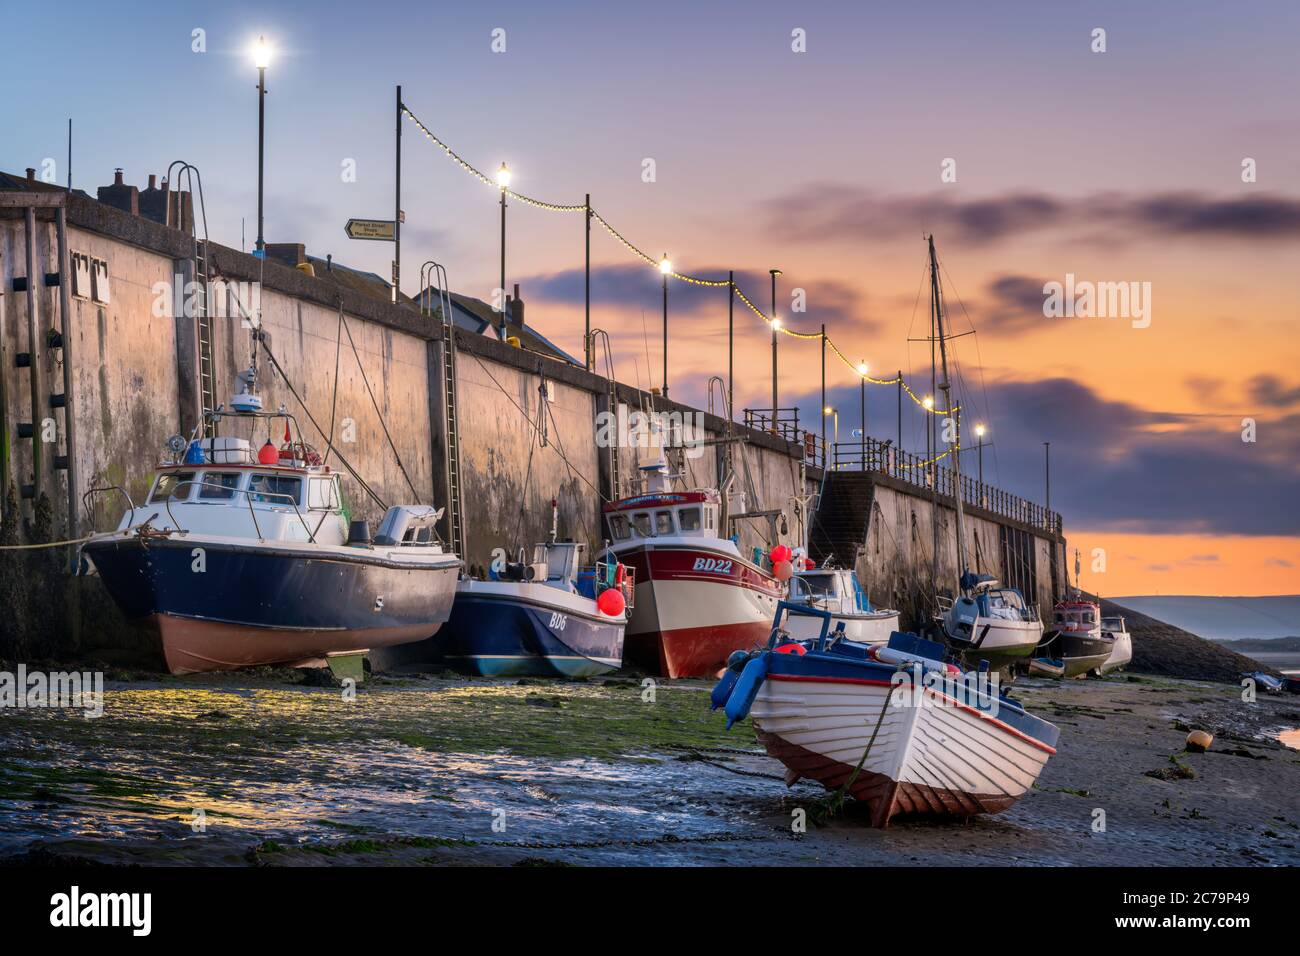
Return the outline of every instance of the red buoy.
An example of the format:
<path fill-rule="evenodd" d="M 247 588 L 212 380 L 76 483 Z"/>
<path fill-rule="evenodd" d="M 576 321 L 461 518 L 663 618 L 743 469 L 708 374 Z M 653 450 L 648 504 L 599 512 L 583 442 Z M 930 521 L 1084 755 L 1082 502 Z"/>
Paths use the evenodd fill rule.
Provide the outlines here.
<path fill-rule="evenodd" d="M 780 581 L 784 582 L 789 580 L 793 574 L 793 565 L 788 559 L 775 562 L 773 569 L 774 576 Z"/>
<path fill-rule="evenodd" d="M 598 610 L 607 615 L 613 617 L 621 616 L 625 608 L 625 601 L 620 590 L 616 588 L 609 588 L 601 592 L 597 600 Z"/>
<path fill-rule="evenodd" d="M 805 647 L 800 644 L 794 643 L 787 643 L 774 648 L 777 653 L 795 654 L 797 656 L 802 656 L 807 652 Z"/>
<path fill-rule="evenodd" d="M 278 463 L 279 459 L 279 453 L 272 442 L 268 439 L 266 443 L 260 448 L 258 455 L 258 460 L 260 464 L 267 465 L 274 465 Z"/>
<path fill-rule="evenodd" d="M 770 559 L 774 565 L 783 561 L 790 561 L 793 555 L 792 550 L 787 546 L 779 543 L 770 550 Z"/>

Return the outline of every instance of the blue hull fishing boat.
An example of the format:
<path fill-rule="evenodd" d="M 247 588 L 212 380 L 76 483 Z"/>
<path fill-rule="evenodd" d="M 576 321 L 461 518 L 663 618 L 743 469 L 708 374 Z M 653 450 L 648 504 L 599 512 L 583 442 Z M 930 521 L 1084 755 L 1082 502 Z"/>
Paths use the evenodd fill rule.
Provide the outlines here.
<path fill-rule="evenodd" d="M 887 645 L 866 645 L 845 639 L 842 627 L 830 633 L 831 612 L 781 601 L 766 650 L 735 653 L 712 694 L 712 707 L 725 709 L 729 726 L 749 716 L 765 749 L 787 767 L 787 786 L 805 777 L 852 796 L 870 808 L 872 826 L 885 827 L 896 815 L 961 818 L 1004 810 L 1031 788 L 1049 757 L 1056 752 L 1059 728 L 1033 715 L 999 689 L 986 670 L 965 672 L 942 659 L 943 646 L 910 634 L 893 633 Z M 819 634 L 815 640 L 795 640 L 786 625 L 787 615 L 819 618 Z"/>
<path fill-rule="evenodd" d="M 621 666 L 625 627 L 634 592 L 633 573 L 621 564 L 603 562 L 586 571 L 579 571 L 584 544 L 556 539 L 554 501 L 551 540 L 535 545 L 532 563 L 507 563 L 487 580 L 462 579 L 457 585 L 451 617 L 434 641 L 444 663 L 464 672 L 484 676 L 534 676 L 589 677 L 611 672 Z"/>
<path fill-rule="evenodd" d="M 587 677 L 611 672 L 621 665 L 625 617 L 609 617 L 596 607 L 594 599 L 576 593 L 568 594 L 555 588 L 527 586 L 530 582 L 465 580 L 458 585 L 451 616 L 438 638 L 444 660 L 458 669 L 482 676 L 542 676 Z"/>
<path fill-rule="evenodd" d="M 282 448 L 268 440 L 256 454 L 248 440 L 234 436 L 173 438 L 144 503 L 137 506 L 123 488 L 95 489 L 87 493 L 114 491 L 125 498 L 128 507 L 115 531 L 93 535 L 81 551 L 125 616 L 155 634 L 167 669 L 178 674 L 261 665 L 319 666 L 332 657 L 351 656 L 430 637 L 448 617 L 461 561 L 438 542 L 434 528 L 442 511 L 426 505 L 398 505 L 388 508 L 373 539 L 366 521 L 347 521 L 339 475 L 322 462 L 316 450 L 290 432 L 297 424 L 288 412 L 218 411 L 207 414 L 209 430 L 232 422 L 256 430 L 283 419 L 287 433 Z"/>

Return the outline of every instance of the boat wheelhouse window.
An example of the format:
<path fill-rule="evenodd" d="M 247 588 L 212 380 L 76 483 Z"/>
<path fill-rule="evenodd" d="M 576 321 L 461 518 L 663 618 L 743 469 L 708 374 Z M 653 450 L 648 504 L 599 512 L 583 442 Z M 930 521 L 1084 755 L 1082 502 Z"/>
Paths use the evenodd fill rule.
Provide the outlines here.
<path fill-rule="evenodd" d="M 184 500 L 189 496 L 195 472 L 186 472 L 184 473 L 168 473 L 159 476 L 149 500 L 150 503 L 156 503 L 163 502 L 170 498 L 174 500 Z"/>
<path fill-rule="evenodd" d="M 799 581 L 807 593 L 815 597 L 833 597 L 836 593 L 834 575 L 828 574 L 798 575 L 794 580 Z"/>
<path fill-rule="evenodd" d="M 990 591 L 988 595 L 990 608 L 1001 609 L 1024 610 L 1024 604 L 1020 595 L 1014 591 Z"/>
<path fill-rule="evenodd" d="M 632 516 L 632 525 L 638 535 L 642 537 L 651 537 L 650 514 L 643 512 L 637 513 Z"/>
<path fill-rule="evenodd" d="M 237 472 L 205 472 L 200 480 L 198 500 L 228 500 L 233 498 L 240 483 L 241 475 Z"/>
<path fill-rule="evenodd" d="M 309 482 L 309 507 L 313 509 L 334 509 L 339 506 L 336 483 L 333 478 L 312 478 Z"/>
<path fill-rule="evenodd" d="M 717 508 L 714 506 L 706 506 L 704 509 L 704 525 L 706 530 L 713 531 L 716 527 L 716 518 Z"/>
<path fill-rule="evenodd" d="M 250 482 L 250 496 L 253 501 L 283 505 L 297 504 L 300 500 L 302 481 L 301 477 L 266 474 L 254 474 Z"/>
<path fill-rule="evenodd" d="M 697 507 L 683 508 L 678 511 L 678 520 L 680 529 L 683 533 L 700 531 L 701 525 L 701 510 L 698 506 Z"/>
<path fill-rule="evenodd" d="M 672 535 L 674 530 L 672 511 L 657 511 L 655 514 L 655 535 Z"/>
<path fill-rule="evenodd" d="M 615 540 L 626 540 L 630 535 L 629 523 L 626 517 L 618 514 L 610 515 L 609 523 L 612 534 Z"/>

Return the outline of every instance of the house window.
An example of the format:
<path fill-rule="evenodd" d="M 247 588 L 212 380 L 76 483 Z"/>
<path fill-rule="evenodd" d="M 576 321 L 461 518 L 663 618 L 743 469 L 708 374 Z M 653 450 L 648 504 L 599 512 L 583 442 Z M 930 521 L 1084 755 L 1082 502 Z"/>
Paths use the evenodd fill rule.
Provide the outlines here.
<path fill-rule="evenodd" d="M 91 280 L 92 297 L 95 302 L 102 304 L 109 304 L 110 299 L 108 266 L 106 260 L 91 258 Z"/>
<path fill-rule="evenodd" d="M 71 294 L 76 297 L 85 298 L 91 298 L 91 258 L 88 254 L 79 252 L 71 252 L 71 265 L 72 279 Z"/>

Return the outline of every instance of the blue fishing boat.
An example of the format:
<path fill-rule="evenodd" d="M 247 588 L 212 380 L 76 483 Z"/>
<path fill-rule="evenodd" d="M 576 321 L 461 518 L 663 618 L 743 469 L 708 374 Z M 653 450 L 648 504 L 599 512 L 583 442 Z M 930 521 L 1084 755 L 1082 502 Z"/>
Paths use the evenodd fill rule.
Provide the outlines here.
<path fill-rule="evenodd" d="M 553 527 L 551 540 L 535 545 L 532 562 L 507 562 L 485 580 L 465 578 L 458 582 L 450 619 L 435 639 L 443 663 L 463 672 L 494 677 L 516 676 L 589 677 L 611 672 L 621 666 L 627 611 L 633 602 L 634 582 L 631 570 L 618 563 L 597 563 L 593 569 L 581 570 L 584 544 L 556 539 Z"/>
<path fill-rule="evenodd" d="M 785 765 L 787 786 L 805 777 L 831 790 L 841 790 L 868 805 L 873 826 L 884 827 L 898 815 L 959 818 L 1005 810 L 1032 787 L 1059 740 L 1058 727 L 1029 713 L 999 687 L 987 670 L 964 671 L 943 659 L 943 645 L 896 631 L 885 645 L 866 645 L 846 639 L 842 627 L 830 632 L 832 613 L 813 607 L 781 601 L 766 649 L 755 652 L 736 651 L 712 694 L 712 707 L 725 709 L 729 726 L 749 716 L 766 751 Z M 816 640 L 795 640 L 786 622 L 791 615 L 816 618 L 820 625 Z"/>
<path fill-rule="evenodd" d="M 348 521 L 340 477 L 301 436 L 293 416 L 284 411 L 264 413 L 234 402 L 235 411 L 216 410 L 205 415 L 209 437 L 172 437 L 143 503 L 137 505 L 124 487 L 96 488 L 86 494 L 116 493 L 127 505 L 116 530 L 91 536 L 80 551 L 127 619 L 153 634 L 169 671 L 179 674 L 262 665 L 323 666 L 330 658 L 370 653 L 428 638 L 448 619 L 461 561 L 438 541 L 435 528 L 443 509 L 421 504 L 389 506 L 373 538 L 366 520 Z M 244 427 L 256 433 L 284 421 L 285 442 L 278 448 L 268 439 L 258 452 L 247 438 L 214 434 L 219 427 Z"/>

